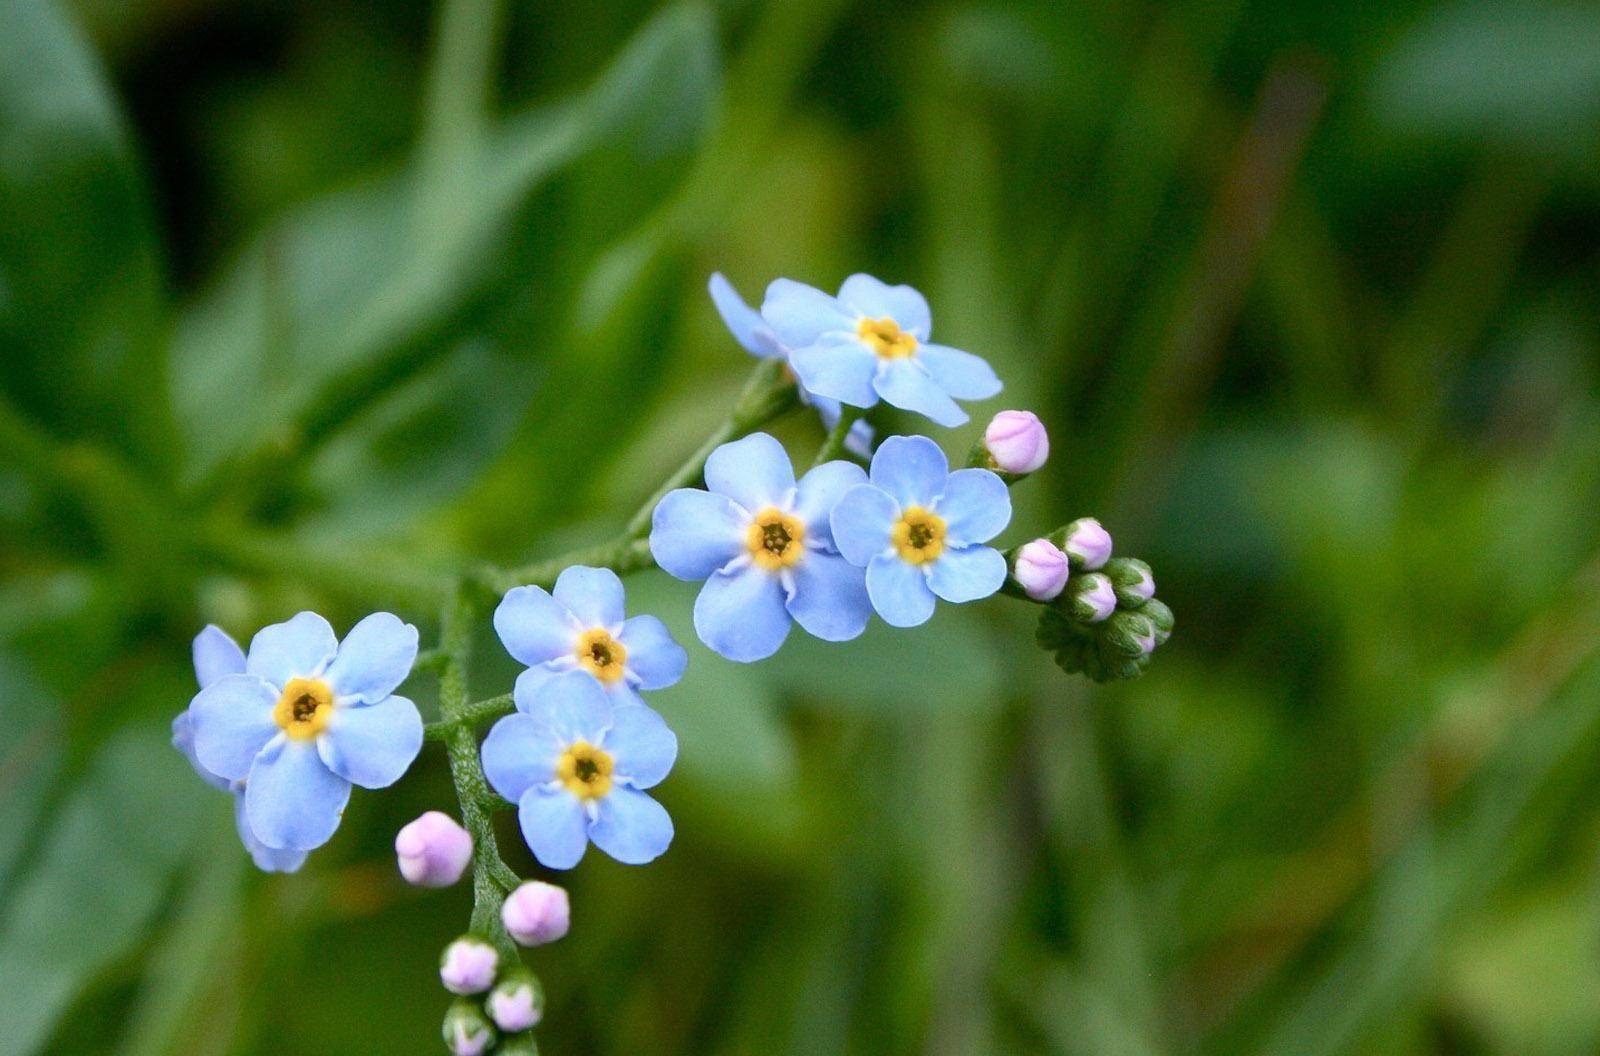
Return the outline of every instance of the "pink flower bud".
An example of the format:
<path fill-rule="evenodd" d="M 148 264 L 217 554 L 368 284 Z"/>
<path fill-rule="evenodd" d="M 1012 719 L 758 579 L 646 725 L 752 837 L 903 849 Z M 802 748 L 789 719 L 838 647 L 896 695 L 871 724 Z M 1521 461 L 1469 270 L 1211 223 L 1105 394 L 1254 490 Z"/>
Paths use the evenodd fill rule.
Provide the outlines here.
<path fill-rule="evenodd" d="M 1038 601 L 1050 601 L 1059 595 L 1065 586 L 1070 573 L 1070 563 L 1067 555 L 1047 539 L 1040 538 L 1025 544 L 1018 551 L 1014 562 L 1013 576 L 1029 597 Z"/>
<path fill-rule="evenodd" d="M 1109 534 L 1095 518 L 1083 518 L 1073 522 L 1067 527 L 1062 548 L 1072 560 L 1075 566 L 1091 570 L 1101 568 L 1110 558 L 1112 551 L 1112 540 Z"/>
<path fill-rule="evenodd" d="M 1104 574 L 1092 573 L 1073 582 L 1074 614 L 1081 622 L 1096 623 L 1109 618 L 1115 610 L 1117 602 L 1113 585 Z"/>
<path fill-rule="evenodd" d="M 486 1009 L 500 1031 L 510 1034 L 530 1029 L 542 1019 L 543 994 L 535 979 L 523 969 L 509 973 L 497 983 L 484 1004 Z"/>
<path fill-rule="evenodd" d="M 1008 410 L 997 413 L 984 432 L 984 444 L 999 469 L 1011 474 L 1027 474 L 1039 469 L 1046 461 L 1049 451 L 1048 433 L 1036 415 L 1029 411 Z"/>
<path fill-rule="evenodd" d="M 454 819 L 438 811 L 428 811 L 406 825 L 396 834 L 395 845 L 400 872 L 409 883 L 427 887 L 444 887 L 452 885 L 460 879 L 471 859 L 473 845 L 471 835 Z"/>
<path fill-rule="evenodd" d="M 558 940 L 568 933 L 570 908 L 568 894 L 563 888 L 539 881 L 530 881 L 520 885 L 508 896 L 502 907 L 502 920 L 509 934 L 521 945 L 530 947 Z"/>
<path fill-rule="evenodd" d="M 456 940 L 447 947 L 441 961 L 440 975 L 442 984 L 453 993 L 464 995 L 480 993 L 490 988 L 494 983 L 498 968 L 499 957 L 494 948 L 482 940 L 469 935 Z"/>
<path fill-rule="evenodd" d="M 442 1032 L 446 1047 L 453 1056 L 486 1056 L 496 1040 L 495 1031 L 473 1002 L 459 1001 L 448 1010 L 444 1020 Z"/>

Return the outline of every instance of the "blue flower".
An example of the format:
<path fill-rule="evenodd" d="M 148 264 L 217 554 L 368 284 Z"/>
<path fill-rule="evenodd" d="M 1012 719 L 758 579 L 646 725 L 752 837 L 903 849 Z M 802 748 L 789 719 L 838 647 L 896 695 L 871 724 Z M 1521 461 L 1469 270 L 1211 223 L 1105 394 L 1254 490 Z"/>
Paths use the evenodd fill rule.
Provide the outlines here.
<path fill-rule="evenodd" d="M 923 436 L 889 437 L 874 455 L 870 472 L 871 483 L 855 486 L 840 497 L 831 514 L 833 536 L 843 557 L 866 570 L 866 586 L 874 609 L 888 624 L 904 627 L 920 625 L 932 615 L 936 596 L 954 604 L 975 600 L 997 592 L 1007 576 L 1007 562 L 997 550 L 984 545 L 1007 525 L 1012 514 L 1007 486 L 997 475 L 985 469 L 962 469 L 950 474 L 945 455 L 936 443 Z"/>
<path fill-rule="evenodd" d="M 681 580 L 706 580 L 694 607 L 695 630 L 706 645 L 728 659 L 749 662 L 775 654 L 795 621 L 815 637 L 830 641 L 851 640 L 863 631 L 872 613 L 862 573 L 839 555 L 827 517 L 837 497 L 866 479 L 866 474 L 855 464 L 836 460 L 812 469 L 796 484 L 790 460 L 777 440 L 759 432 L 715 449 L 705 465 L 705 479 L 710 490 L 680 489 L 669 493 L 654 510 L 650 546 L 658 566 Z"/>
<path fill-rule="evenodd" d="M 417 651 L 417 629 L 388 613 L 376 613 L 360 621 L 340 644 L 326 619 L 303 611 L 289 621 L 264 628 L 254 638 L 243 666 L 215 639 L 195 653 L 203 687 L 188 709 L 194 754 L 201 769 L 223 781 L 242 784 L 247 827 L 265 848 L 306 851 L 325 843 L 336 829 L 354 783 L 366 788 L 384 788 L 400 778 L 420 750 L 423 732 L 420 716 L 411 701 L 391 694 L 408 676 Z"/>
<path fill-rule="evenodd" d="M 779 342 L 771 327 L 766 324 L 759 312 L 747 304 L 721 273 L 713 273 L 709 282 L 710 295 L 723 321 L 740 345 L 759 358 L 787 359 L 790 351 Z M 824 427 L 830 431 L 839 420 L 842 410 L 838 400 L 812 394 L 802 386 L 798 392 L 802 401 L 816 407 Z M 851 427 L 845 442 L 846 449 L 865 458 L 870 457 L 874 432 L 870 424 L 859 418 Z"/>
<path fill-rule="evenodd" d="M 579 863 L 590 840 L 612 857 L 627 864 L 643 864 L 656 858 L 670 845 L 674 827 L 665 809 L 644 791 L 663 781 L 676 759 L 677 739 L 656 712 L 636 703 L 613 704 L 595 679 L 572 669 L 534 683 L 519 680 L 513 693 L 518 712 L 497 722 L 481 747 L 483 770 L 494 790 L 518 806 L 520 827 L 531 852 L 546 868 L 567 869 Z"/>
<path fill-rule="evenodd" d="M 295 872 L 303 865 L 307 853 L 303 851 L 275 849 L 262 844 L 249 825 L 246 813 L 243 781 L 230 781 L 209 771 L 199 762 L 194 750 L 193 717 L 187 709 L 174 718 L 172 725 L 172 742 L 185 756 L 198 775 L 212 787 L 232 793 L 236 826 L 240 839 L 258 868 L 271 872 Z M 201 689 L 223 676 L 243 673 L 246 665 L 245 655 L 232 638 L 219 628 L 209 625 L 194 639 L 192 650 L 195 673 Z"/>
<path fill-rule="evenodd" d="M 679 681 L 688 657 L 657 617 L 646 615 L 625 618 L 625 590 L 619 577 L 611 569 L 574 566 L 562 571 L 551 593 L 537 586 L 516 587 L 505 595 L 494 613 L 494 625 L 509 654 L 529 668 L 518 680 L 519 688 L 525 680 L 530 694 L 539 682 L 573 668 L 587 672 L 597 680 L 617 705 L 642 703 L 637 691 L 662 689 Z"/>
<path fill-rule="evenodd" d="M 967 352 L 928 342 L 932 319 L 926 300 L 911 286 L 889 286 L 866 274 L 854 274 L 844 281 L 837 297 L 789 279 L 777 279 L 769 286 L 759 315 L 777 341 L 789 349 L 789 362 L 805 391 L 859 407 L 871 407 L 881 398 L 896 407 L 922 414 L 943 426 L 963 425 L 969 418 L 954 401 L 984 399 L 999 393 L 1002 383 L 984 360 Z"/>

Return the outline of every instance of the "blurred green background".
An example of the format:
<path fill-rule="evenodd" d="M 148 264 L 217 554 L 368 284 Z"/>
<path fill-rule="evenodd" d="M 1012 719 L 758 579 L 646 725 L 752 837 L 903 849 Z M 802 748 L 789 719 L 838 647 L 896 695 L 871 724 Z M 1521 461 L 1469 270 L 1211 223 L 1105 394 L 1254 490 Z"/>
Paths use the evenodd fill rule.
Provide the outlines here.
<path fill-rule="evenodd" d="M 1572 3 L 1002 2 L 523 0 L 0 0 L 0 1054 L 438 1053 L 437 951 L 466 924 L 467 890 L 421 893 L 398 882 L 390 842 L 404 820 L 452 801 L 436 745 L 394 791 L 356 795 L 338 836 L 295 877 L 255 875 L 233 837 L 229 809 L 166 744 L 167 723 L 193 693 L 187 641 L 208 620 L 239 635 L 313 605 L 339 625 L 386 607 L 436 633 L 434 576 L 484 561 L 514 563 L 605 537 L 719 419 L 749 366 L 703 292 L 717 268 L 751 298 L 780 273 L 830 288 L 855 269 L 927 291 L 941 339 L 988 356 L 1009 387 L 945 446 L 959 455 L 993 409 L 1036 408 L 1054 433 L 1053 463 L 1021 488 L 1009 543 L 1086 514 L 1151 563 L 1179 630 L 1142 681 L 1104 688 L 1061 675 L 1032 645 L 1029 607 L 1008 600 L 943 610 L 928 626 L 831 648 L 797 635 L 775 661 L 744 668 L 708 654 L 687 627 L 694 587 L 653 574 L 630 580 L 630 605 L 659 612 L 691 649 L 684 683 L 653 698 L 682 740 L 681 764 L 661 791 L 680 833 L 660 863 L 628 869 L 594 853 L 571 875 L 573 934 L 530 957 L 551 997 L 541 1040 L 546 1053 L 1313 1054 L 1576 1054 L 1600 1052 L 1600 385 L 1600 7 Z M 514 671 L 483 622 L 473 695 L 503 693 Z M 813 445 L 816 426 L 796 415 L 783 437 Z M 515 866 L 538 871 L 507 828 Z"/>

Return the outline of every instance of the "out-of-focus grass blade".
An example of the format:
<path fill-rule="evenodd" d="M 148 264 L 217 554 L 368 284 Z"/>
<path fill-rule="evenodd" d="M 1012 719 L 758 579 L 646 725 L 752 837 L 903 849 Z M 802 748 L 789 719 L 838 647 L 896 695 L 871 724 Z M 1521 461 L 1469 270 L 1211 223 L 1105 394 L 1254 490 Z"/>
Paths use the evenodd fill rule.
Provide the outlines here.
<path fill-rule="evenodd" d="M 0 1018 L 9 1028 L 0 1034 L 0 1055 L 17 1056 L 33 1051 L 70 999 L 102 969 L 123 955 L 135 944 L 163 899 L 174 870 L 189 855 L 192 835 L 204 827 L 198 823 L 201 794 L 210 795 L 166 741 L 165 730 L 140 729 L 124 732 L 106 745 L 55 817 L 54 824 L 28 874 L 10 891 L 0 922 Z"/>
<path fill-rule="evenodd" d="M 49 697 L 20 663 L 7 653 L 0 650 L 0 900 L 11 895 L 13 870 L 24 865 L 22 857 L 30 836 L 35 832 L 40 814 L 47 804 L 60 764 L 59 714 Z"/>
<path fill-rule="evenodd" d="M 8 0 L 0 6 L 0 348 L 0 381 L 36 418 L 65 433 L 95 432 L 98 439 L 151 457 L 167 412 L 160 392 L 142 387 L 164 303 L 160 265 L 149 198 L 128 135 L 101 68 L 69 18 L 53 0 Z"/>

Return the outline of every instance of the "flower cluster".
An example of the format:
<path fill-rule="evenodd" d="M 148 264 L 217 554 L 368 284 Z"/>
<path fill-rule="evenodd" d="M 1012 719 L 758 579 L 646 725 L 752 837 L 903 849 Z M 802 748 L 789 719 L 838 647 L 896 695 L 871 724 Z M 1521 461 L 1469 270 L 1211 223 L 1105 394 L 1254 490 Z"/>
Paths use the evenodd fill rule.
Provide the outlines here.
<path fill-rule="evenodd" d="M 1112 558 L 1112 539 L 1096 519 L 1086 518 L 1071 523 L 1051 537 L 1035 540 L 1017 549 L 1013 559 L 1012 583 L 1025 596 L 1047 603 L 1037 628 L 1037 641 L 1069 673 L 1081 673 L 1099 682 L 1138 677 L 1147 668 L 1154 650 L 1169 638 L 1175 622 L 1171 609 L 1156 598 L 1152 573 L 1145 561 L 1129 558 Z"/>
<path fill-rule="evenodd" d="M 441 719 L 425 729 L 413 703 L 395 694 L 418 660 L 418 630 L 386 612 L 365 617 L 340 643 L 326 619 L 307 611 L 258 632 L 247 653 L 215 626 L 201 631 L 192 649 L 199 691 L 173 723 L 173 740 L 204 780 L 232 795 L 241 841 L 262 870 L 293 871 L 336 832 L 352 785 L 383 788 L 407 771 L 427 735 L 446 744 L 464 821 L 430 810 L 400 829 L 394 842 L 398 871 L 410 884 L 443 889 L 474 869 L 474 930 L 451 943 L 440 958 L 440 981 L 455 998 L 444 1019 L 443 1040 L 456 1056 L 531 1053 L 544 999 L 519 950 L 561 939 L 570 927 L 568 893 L 540 880 L 523 882 L 498 856 L 490 812 L 514 807 L 524 841 L 541 867 L 563 871 L 577 866 L 591 843 L 621 863 L 648 864 L 669 849 L 675 826 L 651 792 L 676 763 L 678 739 L 644 697 L 680 681 L 688 656 L 655 615 L 628 615 L 619 569 L 638 567 L 642 544 L 655 564 L 677 579 L 702 583 L 693 610 L 694 631 L 707 647 L 731 661 L 754 662 L 776 654 L 796 624 L 815 638 L 842 643 L 861 635 L 874 616 L 894 627 L 914 627 L 931 619 L 939 601 L 960 605 L 1003 592 L 1045 605 L 1037 637 L 1065 669 L 1100 679 L 1138 675 L 1173 624 L 1142 561 L 1112 558 L 1112 539 L 1095 520 L 1082 520 L 1004 554 L 992 544 L 1013 518 L 1009 487 L 1044 466 L 1051 446 L 1044 425 L 1031 411 L 1003 410 L 990 421 L 965 468 L 952 469 L 942 447 L 927 435 L 882 435 L 862 417 L 881 402 L 949 427 L 968 421 L 957 401 L 988 399 L 1002 388 L 990 366 L 976 355 L 931 342 L 931 313 L 920 292 L 857 273 L 833 295 L 785 278 L 773 281 L 757 311 L 720 275 L 711 276 L 710 295 L 734 337 L 754 356 L 786 364 L 787 376 L 765 367 L 729 420 L 731 439 L 674 479 L 703 478 L 704 487 L 677 487 L 641 513 L 598 568 L 573 561 L 549 585 L 517 585 L 500 596 L 492 623 L 506 652 L 523 667 L 509 695 L 469 704 L 465 697 L 467 623 L 474 613 L 463 584 L 443 622 Z M 793 402 L 795 386 L 831 431 L 814 464 L 799 474 L 782 443 L 758 427 Z M 496 719 L 480 745 L 477 725 Z"/>

